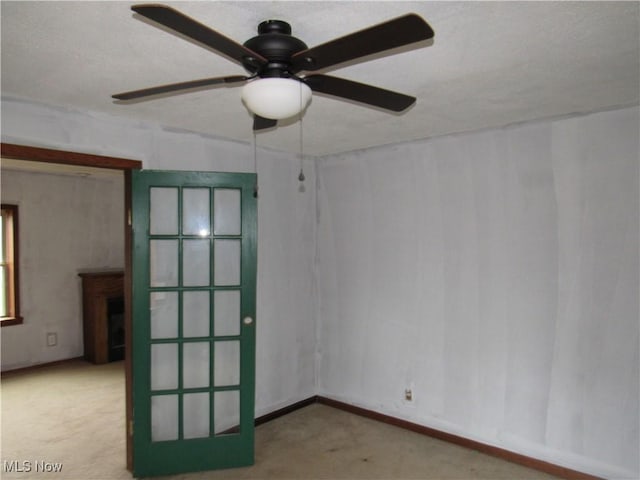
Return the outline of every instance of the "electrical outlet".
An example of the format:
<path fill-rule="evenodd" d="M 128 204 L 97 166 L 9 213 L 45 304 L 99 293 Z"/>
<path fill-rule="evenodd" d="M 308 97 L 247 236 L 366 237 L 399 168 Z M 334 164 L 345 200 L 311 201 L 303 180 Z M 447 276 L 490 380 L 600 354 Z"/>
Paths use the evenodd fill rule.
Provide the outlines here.
<path fill-rule="evenodd" d="M 413 400 L 413 394 L 411 389 L 410 388 L 406 388 L 404 393 L 405 399 L 405 401 L 409 401 L 409 402 Z"/>
<path fill-rule="evenodd" d="M 46 337 L 47 339 L 47 346 L 52 347 L 57 345 L 57 333 L 53 332 L 48 332 Z"/>

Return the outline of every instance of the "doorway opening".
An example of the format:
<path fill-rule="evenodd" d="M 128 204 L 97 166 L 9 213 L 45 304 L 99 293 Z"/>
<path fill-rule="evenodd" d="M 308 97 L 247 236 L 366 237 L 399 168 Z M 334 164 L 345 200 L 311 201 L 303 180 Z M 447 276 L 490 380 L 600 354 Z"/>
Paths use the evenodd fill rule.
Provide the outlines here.
<path fill-rule="evenodd" d="M 124 223 L 123 227 L 124 241 L 124 298 L 122 299 L 120 327 L 115 327 L 113 336 L 115 341 L 121 341 L 124 334 L 124 344 L 119 351 L 124 355 L 125 365 L 125 386 L 126 426 L 131 425 L 133 407 L 131 403 L 132 389 L 132 372 L 131 355 L 126 354 L 132 350 L 130 341 L 132 327 L 131 308 L 131 240 L 130 216 L 131 208 L 131 171 L 142 169 L 142 162 L 137 160 L 82 153 L 6 143 L 1 143 L 1 152 L 2 158 L 59 165 L 117 170 L 123 172 L 124 192 Z M 127 427 L 127 468 L 131 470 L 132 462 L 131 431 Z"/>

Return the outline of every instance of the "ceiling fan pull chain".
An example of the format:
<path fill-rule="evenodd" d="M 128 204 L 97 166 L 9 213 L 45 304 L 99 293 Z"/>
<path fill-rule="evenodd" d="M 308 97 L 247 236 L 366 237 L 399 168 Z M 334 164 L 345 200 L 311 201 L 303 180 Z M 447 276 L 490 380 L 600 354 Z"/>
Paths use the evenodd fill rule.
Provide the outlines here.
<path fill-rule="evenodd" d="M 258 198 L 258 181 L 257 158 L 257 139 L 255 129 L 253 132 L 253 145 L 254 167 L 254 171 L 256 175 L 255 179 L 256 178 L 254 186 L 254 190 L 253 194 L 254 198 Z"/>
<path fill-rule="evenodd" d="M 299 82 L 300 87 L 299 88 L 300 96 L 299 94 L 300 101 L 299 134 L 300 158 L 300 172 L 298 178 L 299 182 L 304 182 L 305 176 L 303 170 L 303 129 L 302 120 L 304 111 L 302 111 L 303 107 L 303 99 L 302 86 L 302 82 Z"/>
<path fill-rule="evenodd" d="M 300 118 L 300 172 L 298 178 L 298 179 L 301 183 L 305 181 L 305 176 L 303 170 L 303 160 L 302 139 L 302 118 Z"/>

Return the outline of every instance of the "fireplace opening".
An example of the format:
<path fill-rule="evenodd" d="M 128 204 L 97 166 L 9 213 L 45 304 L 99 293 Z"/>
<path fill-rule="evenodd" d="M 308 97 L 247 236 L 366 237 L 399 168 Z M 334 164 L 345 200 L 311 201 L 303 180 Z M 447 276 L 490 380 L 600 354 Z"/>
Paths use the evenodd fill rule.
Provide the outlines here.
<path fill-rule="evenodd" d="M 108 339 L 108 358 L 109 362 L 124 360 L 125 344 L 124 306 L 124 297 L 116 297 L 107 300 L 107 317 Z"/>

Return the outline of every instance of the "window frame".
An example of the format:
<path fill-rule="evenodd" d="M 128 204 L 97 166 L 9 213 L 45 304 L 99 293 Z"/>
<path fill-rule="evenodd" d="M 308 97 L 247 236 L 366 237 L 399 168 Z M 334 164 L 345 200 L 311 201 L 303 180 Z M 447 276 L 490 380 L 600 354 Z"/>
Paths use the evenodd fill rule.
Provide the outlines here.
<path fill-rule="evenodd" d="M 1 203 L 2 217 L 2 227 L 3 243 L 7 252 L 0 252 L 1 256 L 0 261 L 6 268 L 6 274 L 5 283 L 7 286 L 7 295 L 6 302 L 8 315 L 0 317 L 0 326 L 3 327 L 12 325 L 23 324 L 23 319 L 20 314 L 19 275 L 19 216 L 18 205 L 14 204 L 7 204 Z"/>

